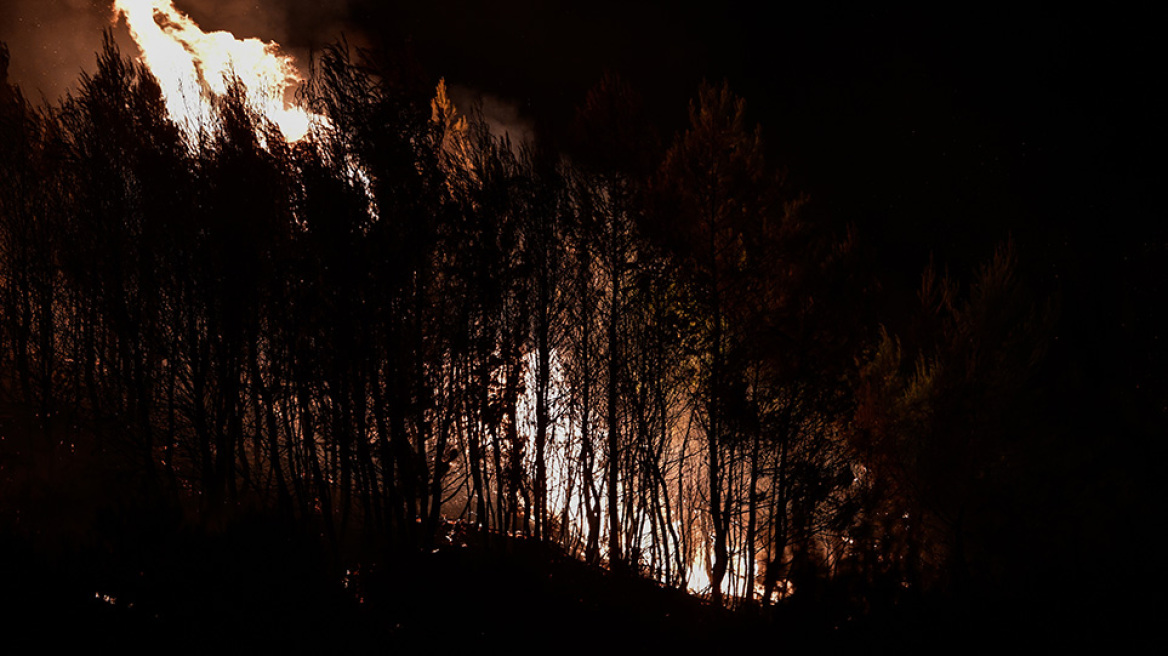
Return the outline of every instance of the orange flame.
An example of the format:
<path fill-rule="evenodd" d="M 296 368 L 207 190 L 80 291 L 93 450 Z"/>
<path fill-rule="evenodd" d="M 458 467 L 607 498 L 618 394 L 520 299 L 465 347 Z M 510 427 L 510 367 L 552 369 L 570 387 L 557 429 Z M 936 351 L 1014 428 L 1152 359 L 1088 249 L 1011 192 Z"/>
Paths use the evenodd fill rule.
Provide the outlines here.
<path fill-rule="evenodd" d="M 583 483 L 572 484 L 569 479 L 576 446 L 572 444 L 572 436 L 577 429 L 567 411 L 570 395 L 565 369 L 557 351 L 554 347 L 551 351 L 547 401 L 549 405 L 549 427 L 545 455 L 549 510 L 568 508 L 566 529 L 577 536 L 585 536 L 588 530 L 587 520 L 584 514 Z M 710 576 L 714 545 L 712 535 L 705 540 L 699 540 L 685 566 L 686 591 L 699 596 L 708 596 L 714 588 Z M 764 597 L 765 587 L 762 582 L 748 578 L 750 554 L 739 551 L 729 554 L 727 571 L 721 583 L 723 593 L 744 596 L 751 589 L 756 599 Z M 536 352 L 526 355 L 525 370 L 526 384 L 518 402 L 518 411 L 523 420 L 523 430 L 530 435 L 536 431 Z M 649 544 L 656 539 L 648 519 L 644 518 L 639 522 L 634 522 L 626 529 L 638 532 L 641 544 Z M 793 594 L 794 586 L 788 579 L 780 578 L 773 593 L 781 599 Z M 433 113 L 437 118 L 446 98 L 444 84 L 440 83 Z M 535 471 L 535 456 L 531 449 L 524 454 L 529 471 Z M 459 118 L 454 133 L 458 139 L 466 129 L 465 119 Z M 598 545 L 603 559 L 608 557 L 608 543 L 602 539 Z M 673 519 L 672 536 L 684 533 L 678 519 Z M 447 141 L 449 152 L 458 153 L 461 141 Z M 623 484 L 617 483 L 619 496 L 627 493 Z M 600 479 L 604 474 L 594 469 L 593 476 Z M 608 511 L 600 507 L 602 516 Z M 678 548 L 676 544 L 666 545 Z"/>
<path fill-rule="evenodd" d="M 169 113 L 176 122 L 192 135 L 211 122 L 213 97 L 226 93 L 229 78 L 236 75 L 245 85 L 250 105 L 278 126 L 287 140 L 295 142 L 305 138 L 312 123 L 324 119 L 286 101 L 289 92 L 301 79 L 291 58 L 281 53 L 278 44 L 253 38 L 238 39 L 228 31 L 205 32 L 189 17 L 176 8 L 172 0 L 115 0 L 114 8 L 125 20 L 132 36 L 142 52 L 141 59 L 159 80 Z"/>

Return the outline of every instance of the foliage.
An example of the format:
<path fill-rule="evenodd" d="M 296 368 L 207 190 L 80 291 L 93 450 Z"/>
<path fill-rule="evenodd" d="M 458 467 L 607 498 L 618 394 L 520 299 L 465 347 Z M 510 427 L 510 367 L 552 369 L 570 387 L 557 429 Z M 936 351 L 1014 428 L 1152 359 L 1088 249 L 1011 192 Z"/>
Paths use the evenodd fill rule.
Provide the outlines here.
<path fill-rule="evenodd" d="M 0 408 L 18 408 L 48 462 L 118 462 L 141 483 L 141 496 L 175 509 L 187 521 L 215 529 L 251 512 L 272 514 L 323 539 L 334 567 L 367 553 L 425 553 L 444 543 L 448 521 L 458 520 L 487 536 L 526 535 L 623 574 L 641 574 L 729 605 L 817 599 L 852 580 L 885 594 L 957 586 L 972 576 L 999 577 L 992 553 L 1017 515 L 1004 514 L 1034 458 L 1030 383 L 1042 362 L 1053 313 L 1022 284 L 1011 242 L 1000 248 L 963 295 L 954 281 L 927 268 L 910 331 L 882 333 L 866 353 L 869 295 L 880 285 L 861 265 L 862 242 L 854 228 L 833 229 L 766 159 L 760 128 L 748 125 L 746 104 L 725 85 L 701 87 L 686 129 L 663 151 L 632 85 L 609 75 L 583 100 L 573 152 L 560 155 L 492 133 L 479 110 L 455 107 L 442 81 L 422 92 L 409 76 L 338 43 L 324 52 L 303 99 L 324 118 L 305 141 L 291 145 L 247 103 L 239 80 L 216 102 L 214 122 L 192 138 L 175 127 L 150 72 L 122 57 L 108 37 L 94 73 L 58 107 L 33 108 L 3 77 L 8 51 L 0 59 Z"/>

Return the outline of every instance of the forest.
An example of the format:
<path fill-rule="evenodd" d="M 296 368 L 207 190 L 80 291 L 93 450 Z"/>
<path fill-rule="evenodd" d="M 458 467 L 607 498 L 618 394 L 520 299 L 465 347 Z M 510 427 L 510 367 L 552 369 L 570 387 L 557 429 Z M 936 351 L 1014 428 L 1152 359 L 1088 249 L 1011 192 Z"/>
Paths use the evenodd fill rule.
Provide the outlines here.
<path fill-rule="evenodd" d="M 670 135 L 621 76 L 606 74 L 578 103 L 569 138 L 553 145 L 494 132 L 477 107 L 456 108 L 442 80 L 338 42 L 323 52 L 299 98 L 319 119 L 303 140 L 290 144 L 234 79 L 206 122 L 190 130 L 170 118 L 158 80 L 107 37 L 96 66 L 60 103 L 34 103 L 7 79 L 9 49 L 0 46 L 0 568 L 29 618 L 55 612 L 112 639 L 233 630 L 275 644 L 432 644 L 461 615 L 465 638 L 534 649 L 560 631 L 632 634 L 684 648 L 691 630 L 729 652 L 732 633 L 762 644 L 921 650 L 985 649 L 1022 631 L 1036 640 L 1120 640 L 1156 623 L 1132 595 L 1133 583 L 1162 571 L 1153 539 L 1159 486 L 1150 455 L 1164 447 L 1107 438 L 1076 414 L 1085 401 L 1059 350 L 1068 299 L 1032 275 L 1024 248 L 1006 231 L 969 271 L 931 260 L 903 290 L 876 265 L 862 229 L 829 214 L 772 161 L 744 100 L 725 83 L 702 84 Z M 1162 438 L 1166 395 L 1146 419 L 1121 419 Z M 586 588 L 603 600 L 586 613 L 561 601 Z M 656 604 L 697 624 L 672 624 L 655 614 Z"/>

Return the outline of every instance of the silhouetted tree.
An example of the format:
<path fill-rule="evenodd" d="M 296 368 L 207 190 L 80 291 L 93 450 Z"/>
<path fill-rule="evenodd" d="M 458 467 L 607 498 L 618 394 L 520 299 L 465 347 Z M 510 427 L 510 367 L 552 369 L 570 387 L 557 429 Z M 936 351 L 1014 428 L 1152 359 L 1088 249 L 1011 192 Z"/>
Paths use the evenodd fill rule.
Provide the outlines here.
<path fill-rule="evenodd" d="M 749 224 L 764 221 L 766 184 L 759 130 L 750 131 L 746 125 L 745 104 L 724 85 L 719 88 L 704 86 L 690 109 L 690 125 L 666 155 L 662 170 L 662 184 L 674 200 L 679 250 L 692 265 L 693 279 L 703 317 L 697 344 L 702 354 L 700 408 L 706 438 L 707 484 L 710 523 L 713 531 L 712 597 L 716 605 L 722 605 L 722 585 L 728 566 L 731 499 L 724 493 L 728 478 L 723 467 L 723 449 L 733 437 L 729 414 L 734 374 L 727 367 L 727 355 L 738 338 L 741 325 L 731 309 L 742 307 L 743 241 Z"/>
<path fill-rule="evenodd" d="M 885 332 L 863 373 L 856 416 L 856 441 L 874 498 L 866 521 L 878 531 L 868 539 L 881 540 L 861 550 L 872 552 L 879 548 L 892 555 L 890 565 L 910 586 L 943 587 L 959 593 L 967 584 L 974 564 L 993 567 L 992 542 L 994 527 L 1019 511 L 1012 500 L 1020 482 L 1014 473 L 1025 469 L 1027 443 L 1041 433 L 1029 385 L 1047 347 L 1052 317 L 1051 308 L 1033 297 L 1019 278 L 1013 242 L 1005 242 L 978 271 L 964 299 L 952 278 L 938 276 L 932 266 L 925 270 L 919 295 L 921 314 L 913 355 L 905 353 L 900 339 Z"/>

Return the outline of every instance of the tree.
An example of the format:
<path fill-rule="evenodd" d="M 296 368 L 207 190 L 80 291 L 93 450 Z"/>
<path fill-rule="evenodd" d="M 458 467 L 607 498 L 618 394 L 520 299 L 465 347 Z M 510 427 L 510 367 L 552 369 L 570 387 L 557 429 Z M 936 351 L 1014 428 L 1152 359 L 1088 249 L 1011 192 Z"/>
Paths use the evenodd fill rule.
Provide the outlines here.
<path fill-rule="evenodd" d="M 732 438 L 733 428 L 728 421 L 734 374 L 728 367 L 727 356 L 741 336 L 749 301 L 744 295 L 745 239 L 753 227 L 766 221 L 768 183 L 763 158 L 760 130 L 746 128 L 745 102 L 731 92 L 727 83 L 719 87 L 703 85 L 697 102 L 690 106 L 690 125 L 666 154 L 660 175 L 660 188 L 667 197 L 668 209 L 660 208 L 661 217 L 670 216 L 679 255 L 692 265 L 690 282 L 695 288 L 704 319 L 697 338 L 703 381 L 699 397 L 706 438 L 707 486 L 710 519 L 714 535 L 712 575 L 712 596 L 716 604 L 722 604 L 722 583 L 728 567 L 730 500 L 724 493 L 725 477 L 721 453 Z"/>
<path fill-rule="evenodd" d="M 1033 445 L 1042 433 L 1031 383 L 1047 348 L 1053 317 L 1052 305 L 1035 298 L 1019 277 L 1014 244 L 1007 240 L 979 270 L 963 299 L 953 278 L 937 275 L 931 264 L 923 273 L 915 339 L 905 347 L 901 339 L 886 332 L 862 371 L 853 437 L 875 496 L 866 521 L 876 529 L 879 538 L 894 548 L 896 566 L 909 585 L 963 592 L 975 563 L 992 568 L 1002 555 L 994 541 L 1002 523 L 1024 522 L 1017 492 L 1027 482 L 1018 476 L 1030 466 Z"/>
<path fill-rule="evenodd" d="M 621 481 L 621 462 L 626 453 L 625 439 L 622 435 L 622 372 L 624 325 L 629 282 L 636 258 L 634 246 L 642 212 L 640 174 L 653 150 L 653 133 L 647 127 L 639 98 L 628 84 L 615 75 L 607 75 L 587 93 L 584 105 L 577 113 L 574 129 L 587 196 L 579 207 L 590 215 L 583 218 L 585 225 L 596 230 L 596 236 L 579 244 L 599 257 L 605 295 L 604 328 L 607 364 L 605 387 L 606 440 L 605 445 L 605 515 L 607 519 L 607 548 L 610 567 L 620 569 L 626 565 L 621 536 L 622 524 L 619 500 L 622 484 L 628 492 L 628 481 Z M 588 276 L 590 271 L 580 270 L 577 274 Z"/>

